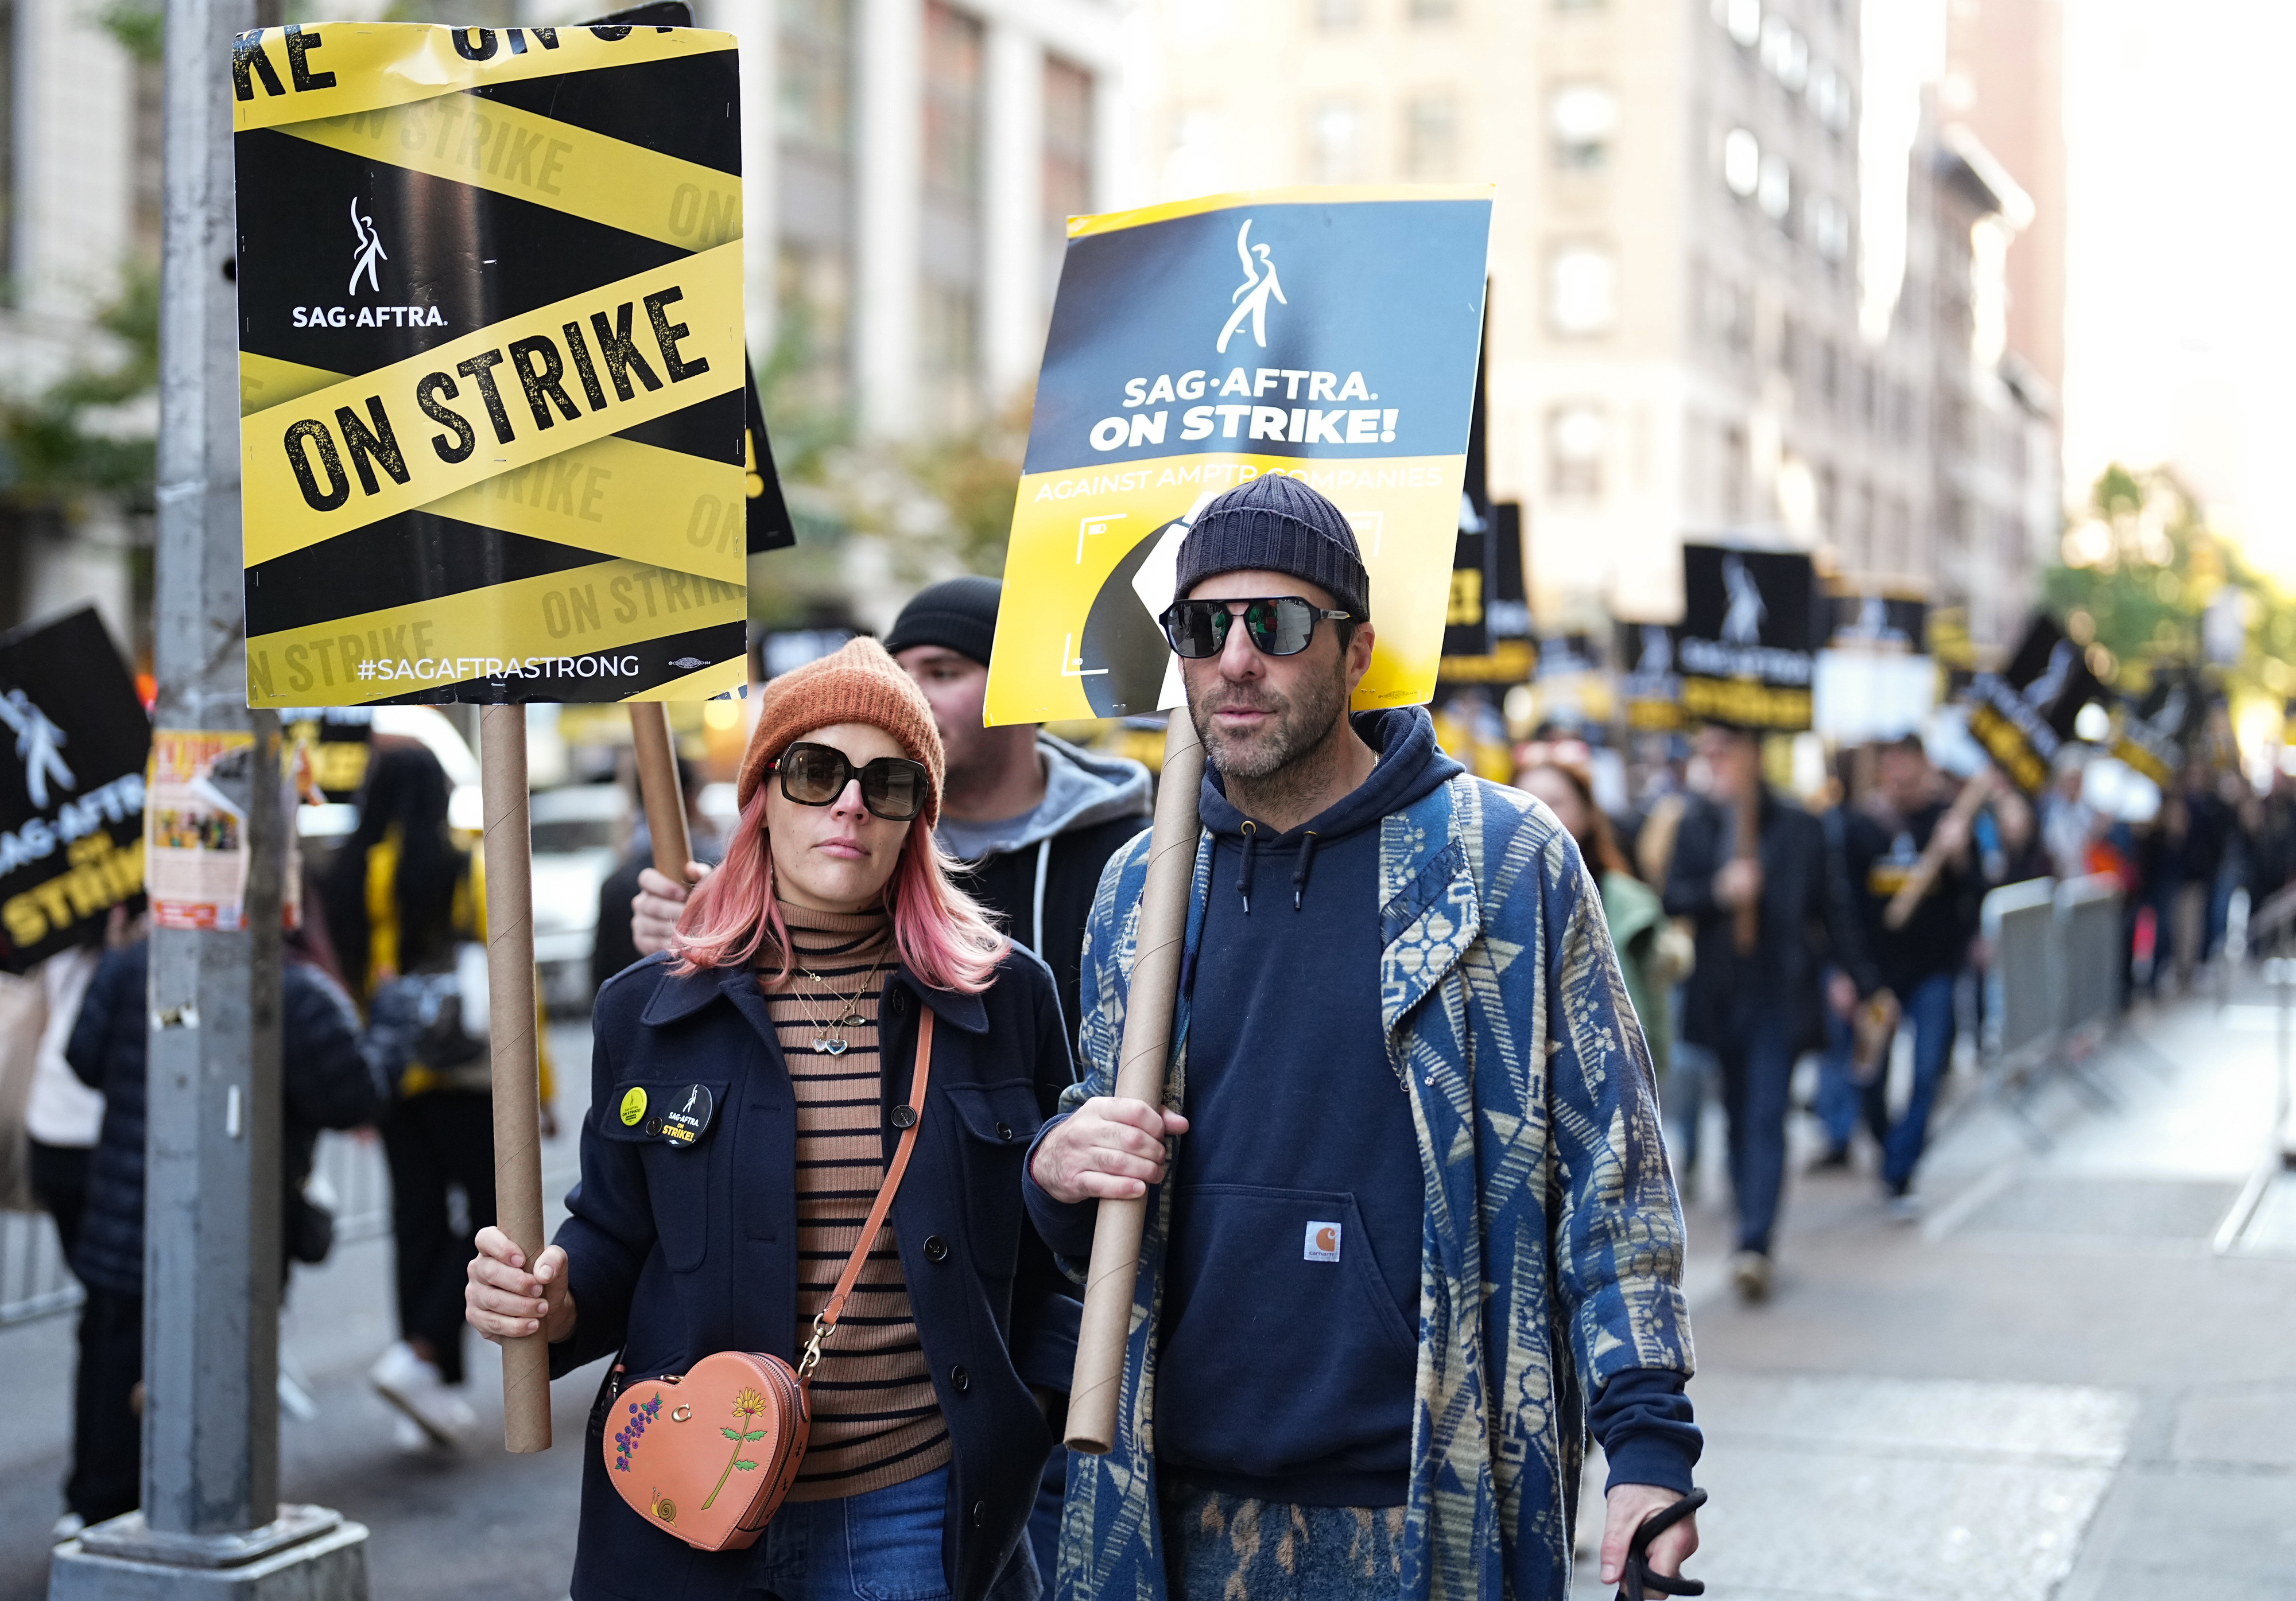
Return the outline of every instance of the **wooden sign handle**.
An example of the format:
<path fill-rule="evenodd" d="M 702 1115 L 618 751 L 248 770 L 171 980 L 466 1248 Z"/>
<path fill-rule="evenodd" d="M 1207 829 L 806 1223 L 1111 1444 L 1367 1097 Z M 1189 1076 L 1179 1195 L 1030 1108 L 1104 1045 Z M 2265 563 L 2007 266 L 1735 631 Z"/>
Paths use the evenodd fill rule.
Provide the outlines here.
<path fill-rule="evenodd" d="M 1759 862 L 1759 790 L 1751 790 L 1739 798 L 1735 806 L 1735 833 L 1734 854 L 1734 860 Z M 1746 957 L 1756 954 L 1759 935 L 1759 897 L 1743 903 L 1733 911 L 1734 947 L 1738 956 Z"/>
<path fill-rule="evenodd" d="M 538 1097 L 538 1076 L 525 708 L 521 705 L 481 707 L 481 765 L 496 1223 L 531 1264 L 545 1247 Z M 515 1454 L 545 1451 L 552 1446 L 548 1342 L 541 1332 L 502 1341 L 505 1450 Z"/>
<path fill-rule="evenodd" d="M 634 750 L 643 803 L 649 827 L 654 868 L 675 884 L 686 884 L 691 849 L 684 798 L 664 704 L 656 700 L 629 703 Z"/>
<path fill-rule="evenodd" d="M 1137 928 L 1136 951 L 1114 1093 L 1161 1109 L 1199 831 L 1198 796 L 1205 757 L 1189 714 L 1183 707 L 1170 712 L 1151 849 Z M 1147 1199 L 1099 1201 L 1067 1417 L 1067 1446 L 1093 1456 L 1108 1453 L 1115 1440 Z"/>
<path fill-rule="evenodd" d="M 1940 839 L 1947 819 L 1956 819 L 1964 826 L 1970 823 L 1993 793 L 1993 770 L 1986 767 L 1965 785 L 1945 817 L 1941 818 L 1929 842 L 1883 911 L 1884 927 L 1892 931 L 1902 929 L 1942 870 L 1947 853 Z"/>

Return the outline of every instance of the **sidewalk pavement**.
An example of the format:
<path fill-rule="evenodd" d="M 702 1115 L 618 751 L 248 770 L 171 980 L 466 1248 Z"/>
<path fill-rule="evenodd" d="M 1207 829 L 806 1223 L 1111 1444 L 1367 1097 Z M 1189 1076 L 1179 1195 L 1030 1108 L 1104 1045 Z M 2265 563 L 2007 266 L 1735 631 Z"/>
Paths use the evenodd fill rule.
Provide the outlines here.
<path fill-rule="evenodd" d="M 2157 1601 L 2169 1597 L 2296 1593 L 2296 1180 L 2276 1180 L 2234 1250 L 2219 1255 L 2214 1238 L 2269 1154 L 2276 1069 L 2274 1016 L 2261 990 L 2243 986 L 2229 1007 L 2197 999 L 2141 1011 L 2089 1066 L 2110 1107 L 2054 1078 L 2030 1107 L 2054 1143 L 2036 1153 L 2001 1107 L 1964 1093 L 1920 1174 L 1925 1221 L 1910 1227 L 1887 1219 L 1866 1149 L 1857 1175 L 1813 1174 L 1792 1183 L 1771 1302 L 1743 1307 L 1724 1281 L 1730 1227 L 1720 1175 L 1690 1212 L 1689 1292 L 1701 1368 L 1690 1391 L 1708 1439 L 1699 1481 L 1712 1492 L 1690 1572 L 1730 1601 L 1861 1597 L 1881 1601 Z M 1585 1562 L 1575 1597 L 1607 1597 Z M 1582 1552 L 1599 1538 L 1599 1514 L 1582 1520 Z"/>
<path fill-rule="evenodd" d="M 2269 1191 L 2237 1249 L 2219 1255 L 2210 1243 L 2266 1153 L 2274 1093 L 2275 1034 L 2262 993 L 2241 992 L 2228 1009 L 2198 1000 L 2141 1014 L 2093 1066 L 2117 1104 L 2102 1107 L 2054 1080 L 2031 1107 L 2054 1142 L 2037 1154 L 2004 1111 L 1964 1091 L 1921 1174 L 1928 1217 L 1911 1228 L 1888 1221 L 1871 1173 L 1803 1177 L 1792 1186 L 1773 1300 L 1742 1308 L 1726 1288 L 1727 1203 L 1713 1173 L 1691 1208 L 1690 1294 L 1702 1367 L 1691 1390 L 1709 1439 L 1700 1479 L 1713 1493 L 1692 1570 L 1720 1601 L 1855 1597 L 1879 1601 L 2154 1601 L 2168 1596 L 2296 1593 L 2296 1182 Z M 554 1450 L 509 1458 L 483 1441 L 464 1457 L 402 1457 L 363 1374 L 391 1333 L 389 1242 L 371 1239 L 296 1279 L 283 1344 L 322 1408 L 316 1422 L 283 1424 L 283 1491 L 367 1523 L 375 1601 L 468 1597 L 550 1601 L 567 1593 L 584 1418 L 598 1376 L 594 1368 L 556 1385 Z M 47 1540 L 68 1443 L 72 1326 L 67 1316 L 0 1331 L 0 1365 L 20 1397 L 0 1480 L 0 1599 L 45 1595 Z M 570 1131 L 586 1086 L 586 1036 L 554 1032 Z M 500 1386 L 492 1347 L 473 1340 L 473 1397 L 496 1429 Z M 1587 1502 L 1581 1547 L 1590 1556 L 1600 1523 L 1598 1495 Z M 1585 1562 L 1574 1597 L 1607 1597 Z M 561 1174 L 570 1155 L 563 1134 L 545 1158 Z"/>
<path fill-rule="evenodd" d="M 397 1333 L 389 1236 L 344 1245 L 321 1268 L 295 1270 L 281 1328 L 285 1364 L 302 1378 L 320 1410 L 313 1422 L 281 1421 L 282 1499 L 326 1505 L 370 1527 L 369 1569 L 374 1601 L 461 1601 L 481 1594 L 493 1601 L 554 1601 L 567 1595 L 578 1507 L 578 1457 L 603 1361 L 554 1385 L 554 1446 L 547 1453 L 513 1457 L 501 1451 L 501 1377 L 497 1349 L 472 1335 L 468 1337 L 469 1393 L 483 1420 L 476 1443 L 462 1453 L 402 1454 L 391 1439 L 396 1413 L 367 1386 L 365 1371 Z M 21 1401 L 10 1419 L 0 1478 L 0 1601 L 37 1601 L 46 1594 L 50 1528 L 62 1509 L 59 1487 L 69 1460 L 75 1318 L 63 1314 L 0 1330 L 0 1367 Z M 548 1228 L 564 1217 L 561 1199 L 576 1169 L 575 1134 L 588 1098 L 590 1040 L 586 1021 L 552 1028 L 561 1133 L 543 1148 Z"/>

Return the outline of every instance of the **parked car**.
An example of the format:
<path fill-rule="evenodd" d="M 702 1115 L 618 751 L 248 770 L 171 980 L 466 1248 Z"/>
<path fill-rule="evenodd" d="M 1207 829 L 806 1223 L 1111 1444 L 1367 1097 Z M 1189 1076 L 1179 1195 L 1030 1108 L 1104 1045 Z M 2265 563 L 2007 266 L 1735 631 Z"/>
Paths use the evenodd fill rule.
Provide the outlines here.
<path fill-rule="evenodd" d="M 600 889 L 619 862 L 628 836 L 629 799 L 622 786 L 609 782 L 570 786 L 535 793 L 530 799 L 535 955 L 545 1002 L 554 1016 L 587 1011 L 591 1001 L 589 964 L 594 944 Z"/>

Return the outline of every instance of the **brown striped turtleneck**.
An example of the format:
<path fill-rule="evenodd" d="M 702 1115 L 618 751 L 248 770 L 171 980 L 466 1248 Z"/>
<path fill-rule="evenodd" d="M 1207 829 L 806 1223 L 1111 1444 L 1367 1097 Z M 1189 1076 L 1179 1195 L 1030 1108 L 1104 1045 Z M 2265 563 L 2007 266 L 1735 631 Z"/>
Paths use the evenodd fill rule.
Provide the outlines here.
<path fill-rule="evenodd" d="M 793 1086 L 797 1114 L 795 1192 L 799 1234 L 796 1348 L 800 1352 L 851 1252 L 885 1175 L 878 1011 L 886 980 L 897 960 L 889 918 L 882 912 L 843 915 L 808 911 L 783 902 L 779 908 L 791 934 L 794 960 L 787 984 L 770 982 L 779 960 L 769 958 L 760 984 Z M 900 1483 L 948 1463 L 952 1446 L 936 1398 L 889 1219 L 878 1236 L 837 1328 L 826 1342 L 811 1385 L 813 1419 L 809 1442 L 791 1500 L 838 1499 Z M 835 1037 L 847 1041 L 841 1054 L 823 1048 Z M 847 1016 L 866 1020 L 840 1026 Z"/>

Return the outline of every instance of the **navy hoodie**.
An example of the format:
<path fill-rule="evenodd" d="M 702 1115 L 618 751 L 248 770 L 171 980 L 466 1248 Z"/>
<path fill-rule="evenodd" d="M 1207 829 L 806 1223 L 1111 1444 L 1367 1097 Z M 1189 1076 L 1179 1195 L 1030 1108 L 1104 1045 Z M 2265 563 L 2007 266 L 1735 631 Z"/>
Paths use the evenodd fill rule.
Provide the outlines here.
<path fill-rule="evenodd" d="M 1217 772 L 1207 772 L 1199 805 L 1215 847 L 1202 935 L 1181 979 L 1191 991 L 1185 1107 L 1191 1129 L 1178 1142 L 1160 1337 L 1155 1447 L 1160 1468 L 1211 1488 L 1280 1503 L 1370 1507 L 1406 1502 L 1418 1346 L 1424 1181 L 1408 1098 L 1387 1055 L 1380 1004 L 1379 825 L 1464 770 L 1439 748 L 1427 712 L 1410 707 L 1356 715 L 1352 725 L 1381 758 L 1365 783 L 1299 829 L 1273 835 L 1230 805 Z M 1658 1483 L 1687 1491 L 1699 1445 L 1677 1374 L 1636 1371 L 1618 1375 L 1596 1402 L 1589 1423 L 1612 1457 L 1612 1482 Z M 1037 1228 L 1062 1256 L 1088 1257 L 1095 1206 L 1055 1203 L 1029 1179 L 1024 1188 Z"/>

